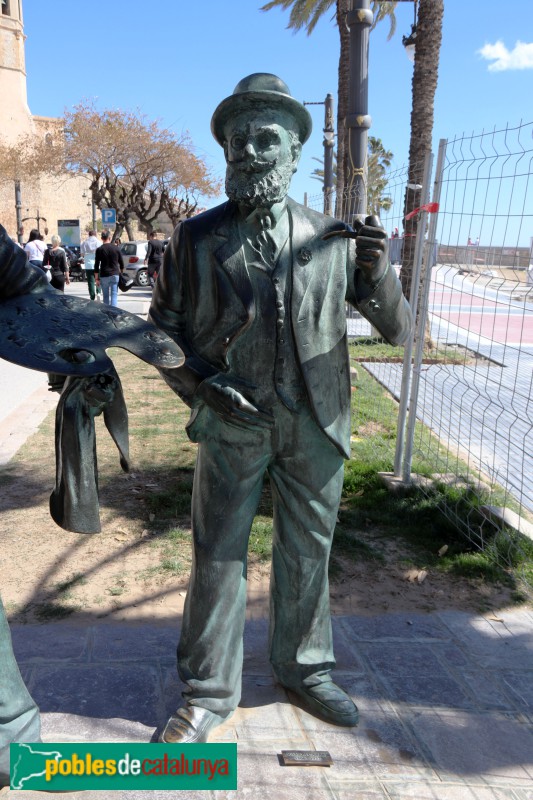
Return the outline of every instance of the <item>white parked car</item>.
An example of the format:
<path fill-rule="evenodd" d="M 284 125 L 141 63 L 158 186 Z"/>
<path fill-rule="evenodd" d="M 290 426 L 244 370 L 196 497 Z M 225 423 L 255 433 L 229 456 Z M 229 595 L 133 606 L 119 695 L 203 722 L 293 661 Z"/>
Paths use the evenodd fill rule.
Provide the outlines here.
<path fill-rule="evenodd" d="M 144 264 L 148 243 L 146 240 L 121 243 L 120 248 L 123 258 L 126 271 L 130 277 L 134 279 L 136 285 L 143 287 L 149 286 L 149 278 L 147 269 Z"/>
<path fill-rule="evenodd" d="M 120 245 L 120 250 L 124 260 L 125 268 L 130 277 L 134 279 L 136 285 L 143 287 L 149 286 L 149 278 L 147 268 L 144 264 L 148 245 L 147 240 L 138 240 L 140 241 L 126 242 Z M 168 244 L 168 239 L 163 241 L 164 247 Z"/>

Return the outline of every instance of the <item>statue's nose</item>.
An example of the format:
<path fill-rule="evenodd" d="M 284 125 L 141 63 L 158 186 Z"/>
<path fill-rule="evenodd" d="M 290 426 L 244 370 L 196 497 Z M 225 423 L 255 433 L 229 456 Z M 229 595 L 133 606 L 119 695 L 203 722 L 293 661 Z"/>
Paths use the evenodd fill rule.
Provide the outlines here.
<path fill-rule="evenodd" d="M 245 154 L 250 157 L 252 157 L 252 158 L 256 156 L 256 151 L 252 142 L 248 141 L 244 149 Z"/>

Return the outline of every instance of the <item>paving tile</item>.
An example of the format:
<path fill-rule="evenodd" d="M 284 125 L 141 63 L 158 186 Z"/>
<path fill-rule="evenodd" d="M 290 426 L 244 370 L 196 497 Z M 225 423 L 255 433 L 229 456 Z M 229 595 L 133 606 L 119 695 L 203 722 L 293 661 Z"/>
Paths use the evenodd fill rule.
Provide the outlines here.
<path fill-rule="evenodd" d="M 471 659 L 469 654 L 464 646 L 460 647 L 455 642 L 445 643 L 438 642 L 430 644 L 430 649 L 443 665 L 447 667 L 453 667 L 461 669 L 468 667 L 471 663 Z"/>
<path fill-rule="evenodd" d="M 472 706 L 473 701 L 459 682 L 445 667 L 430 645 L 417 642 L 410 643 L 365 643 L 360 646 L 369 664 L 369 670 L 382 687 L 384 697 L 392 703 L 403 702 L 417 704 L 435 704 L 459 708 L 467 708 Z"/>
<path fill-rule="evenodd" d="M 388 798 L 392 800 L 517 800 L 512 790 L 495 788 L 479 785 L 470 786 L 461 784 L 445 784 L 438 782 L 419 783 L 415 785 L 407 783 L 391 783 L 387 782 L 385 786 Z"/>
<path fill-rule="evenodd" d="M 364 674 L 364 666 L 358 655 L 358 646 L 351 635 L 351 631 L 344 625 L 333 617 L 332 624 L 334 653 L 336 662 L 336 670 L 342 670 L 360 674 Z"/>
<path fill-rule="evenodd" d="M 370 665 L 371 669 L 387 676 L 394 675 L 410 675 L 422 673 L 426 675 L 444 676 L 449 674 L 442 662 L 435 652 L 436 648 L 429 644 L 417 642 L 404 642 L 392 643 L 388 642 L 378 643 L 374 642 L 361 644 L 361 650 Z"/>
<path fill-rule="evenodd" d="M 413 675 L 404 675 L 398 674 L 390 675 L 381 678 L 386 694 L 387 699 L 393 704 L 401 703 L 418 706 L 440 707 L 450 709 L 468 709 L 474 706 L 473 700 L 454 679 L 443 674 L 431 675 L 421 673 Z"/>
<path fill-rule="evenodd" d="M 506 688 L 513 697 L 515 702 L 522 711 L 526 710 L 533 711 L 533 670 L 528 671 L 506 671 L 502 677 Z M 533 654 L 531 664 L 533 665 Z"/>
<path fill-rule="evenodd" d="M 149 796 L 150 800 L 215 800 L 215 792 L 207 791 L 189 791 L 185 794 L 182 790 L 178 792 L 149 790 Z M 105 800 L 105 796 L 102 791 L 90 790 L 89 791 L 60 793 L 57 794 L 57 800 Z M 148 792 L 139 790 L 135 791 L 114 791 L 108 796 L 114 800 L 146 800 Z M 54 796 L 50 793 L 29 791 L 16 791 L 16 800 L 50 800 Z M 217 800 L 221 793 L 216 792 L 216 796 Z"/>
<path fill-rule="evenodd" d="M 239 706 L 242 708 L 251 708 L 260 710 L 263 707 L 278 704 L 290 706 L 286 691 L 277 682 L 273 676 L 255 675 L 251 675 L 245 674 L 242 680 L 242 691 L 241 700 Z"/>
<path fill-rule="evenodd" d="M 67 660 L 83 660 L 87 658 L 91 627 L 88 625 L 84 627 L 61 623 L 37 625 L 32 624 L 24 625 L 10 625 L 14 652 L 19 664 L 42 662 L 48 660 L 58 661 Z"/>
<path fill-rule="evenodd" d="M 333 796 L 328 786 L 324 773 L 332 769 L 327 767 L 290 767 L 282 766 L 275 752 L 258 749 L 253 753 L 238 754 L 238 791 L 217 791 L 216 796 L 227 800 L 282 800 L 333 800 Z"/>
<path fill-rule="evenodd" d="M 247 673 L 256 672 L 260 674 L 269 674 L 271 670 L 269 658 L 268 643 L 268 620 L 262 619 L 257 620 L 247 620 L 244 633 L 243 668 Z"/>
<path fill-rule="evenodd" d="M 389 796 L 384 788 L 379 782 L 365 781 L 341 781 L 332 779 L 327 781 L 333 794 L 334 800 L 388 800 Z"/>
<path fill-rule="evenodd" d="M 515 708 L 516 712 L 520 710 L 519 703 L 511 701 L 512 695 L 509 691 L 505 691 L 505 673 L 484 671 L 481 679 L 479 670 L 463 669 L 460 676 L 474 698 L 477 707 L 485 710 L 498 709 L 503 710 Z"/>
<path fill-rule="evenodd" d="M 289 703 L 276 702 L 256 707 L 239 707 L 235 721 L 231 720 L 235 729 L 238 739 L 248 739 L 253 736 L 254 740 L 261 740 L 279 736 L 279 731 L 285 731 L 288 735 L 295 730 L 300 733 L 302 729 L 299 724 L 297 710 Z"/>
<path fill-rule="evenodd" d="M 482 775 L 487 779 L 528 784 L 533 778 L 533 736 L 523 724 L 502 715 L 458 712 L 446 715 L 436 712 L 427 712 L 414 715 L 410 722 L 414 734 L 428 751 L 430 764 L 440 773 L 446 772 L 466 778 L 475 775 Z"/>
<path fill-rule="evenodd" d="M 329 750 L 342 777 L 384 779 L 393 777 L 416 781 L 436 777 L 428 763 L 422 748 L 414 739 L 398 718 L 388 715 L 380 715 L 354 729 L 341 733 L 339 728 L 315 732 L 313 740 L 316 748 Z"/>
<path fill-rule="evenodd" d="M 52 666 L 42 666 L 39 670 L 35 670 L 28 688 L 42 712 L 57 712 L 106 719 L 115 717 L 139 722 L 154 727 L 157 722 L 157 709 L 160 703 L 160 680 L 158 670 L 152 667 L 140 665 L 130 666 L 116 663 L 108 666 L 85 665 L 56 667 Z"/>
<path fill-rule="evenodd" d="M 495 668 L 505 668 L 530 669 L 533 657 L 532 642 L 533 626 L 528 630 L 527 617 L 522 617 L 518 626 L 521 632 L 519 636 L 514 634 L 512 617 L 506 615 L 502 618 L 508 620 L 508 625 L 481 617 L 472 617 L 456 612 L 444 612 L 440 615 L 458 639 L 465 645 L 472 660 L 482 668 L 490 669 Z"/>
<path fill-rule="evenodd" d="M 516 789 L 515 787 L 514 792 L 516 796 L 516 800 L 533 800 L 533 788 L 529 789 Z"/>
<path fill-rule="evenodd" d="M 153 734 L 153 728 L 134 721 L 117 718 L 106 719 L 65 713 L 49 712 L 42 715 L 41 730 L 43 741 L 56 742 L 150 742 Z"/>
<path fill-rule="evenodd" d="M 96 662 L 144 660 L 162 657 L 175 658 L 179 634 L 178 625 L 174 628 L 151 625 L 104 625 L 93 626 L 93 642 L 91 660 Z"/>
<path fill-rule="evenodd" d="M 425 639 L 446 640 L 450 639 L 450 631 L 437 617 L 428 615 L 403 613 L 366 617 L 352 616 L 334 618 L 344 626 L 347 632 L 356 639 L 366 641 L 372 641 L 396 639 Z"/>

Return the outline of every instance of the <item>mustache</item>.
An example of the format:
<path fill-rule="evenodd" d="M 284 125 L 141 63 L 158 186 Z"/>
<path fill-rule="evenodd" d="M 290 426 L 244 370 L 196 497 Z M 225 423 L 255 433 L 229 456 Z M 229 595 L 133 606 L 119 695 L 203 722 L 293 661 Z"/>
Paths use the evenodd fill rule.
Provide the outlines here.
<path fill-rule="evenodd" d="M 252 161 L 247 161 L 233 162 L 232 167 L 235 171 L 250 174 L 262 172 L 276 168 L 279 159 L 275 159 L 271 161 L 266 161 L 259 159 L 255 159 Z"/>

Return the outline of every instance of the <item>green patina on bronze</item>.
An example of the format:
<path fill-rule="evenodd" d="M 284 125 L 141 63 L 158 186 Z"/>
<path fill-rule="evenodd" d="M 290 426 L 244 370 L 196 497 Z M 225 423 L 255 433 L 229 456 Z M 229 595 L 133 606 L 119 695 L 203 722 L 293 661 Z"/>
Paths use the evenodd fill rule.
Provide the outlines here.
<path fill-rule="evenodd" d="M 179 673 L 187 685 L 186 704 L 171 717 L 160 737 L 166 742 L 205 741 L 211 729 L 232 713 L 240 700 L 248 538 L 266 474 L 271 481 L 274 512 L 270 634 L 270 657 L 275 674 L 297 704 L 335 724 L 350 726 L 357 723 L 357 710 L 351 699 L 330 680 L 335 663 L 332 646 L 327 568 L 342 486 L 343 462 L 350 449 L 350 386 L 344 301 L 352 303 L 392 343 L 404 343 L 410 330 L 411 316 L 394 271 L 388 266 L 386 234 L 373 217 L 355 233 L 348 225 L 303 207 L 286 196 L 311 124 L 308 113 L 278 77 L 260 72 L 243 79 L 214 112 L 211 128 L 225 152 L 227 202 L 179 225 L 171 239 L 153 296 L 150 319 L 178 343 L 187 358 L 179 369 L 161 372 L 171 387 L 192 408 L 187 433 L 199 446 L 192 501 L 193 562 L 178 652 Z"/>

